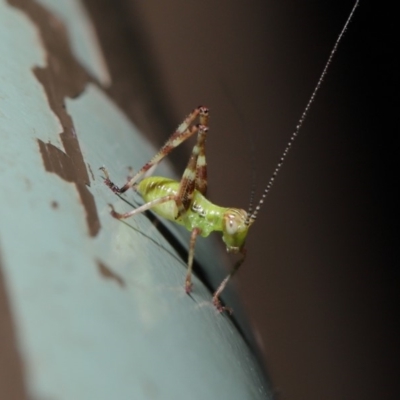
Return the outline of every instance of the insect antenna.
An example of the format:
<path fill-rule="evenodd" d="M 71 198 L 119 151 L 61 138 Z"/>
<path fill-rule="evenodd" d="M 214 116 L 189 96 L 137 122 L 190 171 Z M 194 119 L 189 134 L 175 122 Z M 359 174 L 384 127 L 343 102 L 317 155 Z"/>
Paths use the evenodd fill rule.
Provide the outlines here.
<path fill-rule="evenodd" d="M 322 72 L 314 89 L 298 122 L 294 131 L 291 136 L 269 181 L 254 211 L 252 209 L 252 204 L 250 204 L 246 221 L 246 225 L 253 223 L 256 219 L 259 212 L 274 183 L 275 179 L 279 172 L 286 158 L 288 153 L 300 130 L 306 118 L 325 77 L 330 66 L 333 58 L 353 16 L 355 11 L 359 4 L 359 0 L 357 0 L 354 5 L 332 49 Z M 252 195 L 254 197 L 253 192 Z"/>
<path fill-rule="evenodd" d="M 256 190 L 257 175 L 256 172 L 256 154 L 254 136 L 250 130 L 249 136 L 250 148 L 251 160 L 250 158 L 251 168 L 251 189 L 250 194 L 248 211 L 248 215 L 252 215 L 253 211 L 255 194 Z"/>

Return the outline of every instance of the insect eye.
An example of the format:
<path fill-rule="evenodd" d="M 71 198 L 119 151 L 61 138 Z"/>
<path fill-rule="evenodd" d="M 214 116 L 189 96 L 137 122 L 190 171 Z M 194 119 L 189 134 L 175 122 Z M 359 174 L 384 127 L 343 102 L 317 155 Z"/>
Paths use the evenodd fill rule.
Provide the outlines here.
<path fill-rule="evenodd" d="M 238 224 L 236 220 L 233 215 L 227 215 L 225 219 L 225 224 L 226 232 L 231 235 L 233 235 L 237 232 L 238 228 Z"/>

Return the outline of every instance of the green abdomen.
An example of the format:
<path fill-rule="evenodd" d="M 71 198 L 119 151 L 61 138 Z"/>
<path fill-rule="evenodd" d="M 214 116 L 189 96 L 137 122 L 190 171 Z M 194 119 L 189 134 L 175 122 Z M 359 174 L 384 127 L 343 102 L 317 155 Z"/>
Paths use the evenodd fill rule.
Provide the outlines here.
<path fill-rule="evenodd" d="M 179 182 L 163 177 L 149 177 L 144 179 L 138 184 L 137 189 L 146 203 L 168 195 L 176 195 L 179 188 Z M 152 207 L 152 211 L 164 218 L 182 224 L 182 220 L 176 220 L 177 211 L 176 203 L 172 200 Z"/>
<path fill-rule="evenodd" d="M 192 202 L 188 210 L 176 220 L 178 210 L 175 201 L 173 200 L 154 206 L 152 209 L 157 215 L 182 225 L 190 231 L 196 227 L 202 230 L 201 236 L 207 236 L 213 231 L 222 231 L 222 222 L 223 213 L 228 209 L 214 205 L 209 201 L 199 192 L 195 189 Z M 179 188 L 179 182 L 163 177 L 149 177 L 144 179 L 138 184 L 137 189 L 146 203 L 163 197 L 169 195 L 177 195 Z"/>

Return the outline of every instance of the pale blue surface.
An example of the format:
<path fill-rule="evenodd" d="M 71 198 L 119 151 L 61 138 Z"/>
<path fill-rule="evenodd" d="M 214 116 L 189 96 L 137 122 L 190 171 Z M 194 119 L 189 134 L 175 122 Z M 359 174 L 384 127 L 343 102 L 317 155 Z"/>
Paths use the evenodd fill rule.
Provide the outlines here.
<path fill-rule="evenodd" d="M 110 76 L 100 49 L 98 45 L 97 39 L 94 27 L 91 23 L 85 8 L 79 0 L 36 0 L 36 2 L 41 4 L 56 17 L 61 19 L 65 26 L 77 59 L 85 66 L 90 73 L 104 85 L 110 84 Z"/>
<path fill-rule="evenodd" d="M 101 181 L 98 166 L 107 165 L 113 177 L 124 179 L 127 166 L 139 167 L 155 153 L 127 119 L 99 89 L 90 85 L 78 99 L 66 101 L 67 110 L 73 119 L 85 161 L 94 172 L 95 178 L 89 190 L 93 193 L 102 227 L 96 238 L 88 237 L 84 209 L 79 200 L 75 186 L 45 171 L 37 143 L 37 138 L 63 149 L 59 137 L 61 126 L 49 107 L 43 90 L 31 71 L 35 65 L 44 65 L 45 56 L 35 29 L 26 17 L 0 0 L 0 178 L 2 191 L 0 213 L 0 243 L 5 275 L 18 333 L 18 340 L 25 369 L 28 391 L 34 399 L 76 400 L 181 399 L 268 399 L 265 380 L 250 351 L 228 318 L 218 314 L 212 306 L 210 292 L 195 278 L 193 300 L 184 293 L 183 284 L 187 266 L 143 214 L 128 222 L 134 229 L 110 217 L 107 203 L 113 203 L 118 211 L 130 208 L 110 192 Z M 96 260 L 100 260 L 124 280 L 125 287 L 99 273 Z M 60 205 L 56 210 L 50 206 L 54 200 Z M 161 167 L 158 172 L 168 174 L 167 168 Z"/>

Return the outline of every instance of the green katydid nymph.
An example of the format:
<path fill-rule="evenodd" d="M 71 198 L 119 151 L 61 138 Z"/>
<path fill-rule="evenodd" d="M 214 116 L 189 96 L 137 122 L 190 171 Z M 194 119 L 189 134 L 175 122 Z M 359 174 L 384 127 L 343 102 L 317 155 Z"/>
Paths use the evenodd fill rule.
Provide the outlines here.
<path fill-rule="evenodd" d="M 255 208 L 250 204 L 248 211 L 241 209 L 218 206 L 212 203 L 206 198 L 207 186 L 207 168 L 205 152 L 205 144 L 208 131 L 209 111 L 207 107 L 200 106 L 193 110 L 178 127 L 154 157 L 148 162 L 130 179 L 120 188 L 112 182 L 106 169 L 101 168 L 105 175 L 105 184 L 115 193 L 120 194 L 132 188 L 140 194 L 144 201 L 143 205 L 124 214 L 117 213 L 112 206 L 111 215 L 118 219 L 125 219 L 151 209 L 157 215 L 181 225 L 191 232 L 188 259 L 188 268 L 185 283 L 185 292 L 190 293 L 192 289 L 191 279 L 196 239 L 198 235 L 206 237 L 213 231 L 222 232 L 222 238 L 226 246 L 227 252 L 241 254 L 240 258 L 226 278 L 221 283 L 213 295 L 212 302 L 218 311 L 231 310 L 221 304 L 219 297 L 229 281 L 239 268 L 245 259 L 246 255 L 245 243 L 249 228 L 255 221 L 260 210 L 289 151 L 301 128 L 325 76 L 338 47 L 360 1 L 356 1 L 330 53 L 329 57 L 296 127 L 287 144 L 276 167 Z M 193 135 L 197 135 L 197 141 L 193 149 L 187 166 L 180 181 L 162 177 L 155 177 L 149 176 L 159 163 L 176 147 Z"/>

